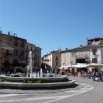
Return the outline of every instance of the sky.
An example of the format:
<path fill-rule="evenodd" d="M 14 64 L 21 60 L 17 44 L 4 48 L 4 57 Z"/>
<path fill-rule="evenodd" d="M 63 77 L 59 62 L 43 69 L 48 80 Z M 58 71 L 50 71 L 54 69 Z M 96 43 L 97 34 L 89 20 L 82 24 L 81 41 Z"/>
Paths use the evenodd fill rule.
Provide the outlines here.
<path fill-rule="evenodd" d="M 28 42 L 34 44 L 42 49 L 41 54 L 42 52 L 42 56 L 47 54 L 54 50 L 59 50 L 57 49 L 65 50 L 65 48 L 71 49 L 74 48 L 78 47 L 81 45 L 86 45 L 86 38 L 90 38 L 89 39 L 97 37 L 102 37 L 103 39 L 103 0 L 0 0 L 0 30 L 4 33 L 8 33 L 9 30 L 13 36 L 14 32 L 17 36 L 22 38 L 27 39 Z"/>

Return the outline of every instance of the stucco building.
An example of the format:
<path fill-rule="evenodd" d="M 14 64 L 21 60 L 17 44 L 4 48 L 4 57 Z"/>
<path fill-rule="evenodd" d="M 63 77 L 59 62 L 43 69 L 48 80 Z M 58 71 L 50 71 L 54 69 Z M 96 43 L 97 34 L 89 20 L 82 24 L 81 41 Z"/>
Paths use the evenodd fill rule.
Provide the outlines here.
<path fill-rule="evenodd" d="M 86 45 L 82 46 L 84 45 L 80 45 L 79 47 L 71 49 L 66 48 L 65 50 L 59 51 L 55 51 L 48 54 L 43 57 L 43 62 L 48 65 L 48 68 L 51 68 L 56 70 L 58 68 L 63 67 L 60 69 L 65 68 L 76 68 L 76 71 L 83 71 L 81 70 L 87 71 L 85 72 L 91 71 L 91 72 L 95 70 L 98 71 L 99 71 L 103 70 L 103 38 L 95 37 L 97 38 L 88 39 L 87 37 L 87 41 Z M 56 61 L 57 59 L 58 63 Z"/>
<path fill-rule="evenodd" d="M 85 46 L 79 45 L 81 46 L 73 49 L 72 49 L 61 51 L 61 66 L 68 67 L 73 67 L 75 64 L 75 68 L 77 64 L 88 64 L 86 65 L 88 66 L 83 68 L 87 68 L 87 72 L 89 70 L 91 71 L 95 69 L 98 71 L 101 71 L 103 67 L 102 65 L 103 63 L 103 38 L 95 38 L 91 39 L 87 39 L 87 44 Z M 78 67 L 76 68 L 80 68 L 82 67 Z"/>

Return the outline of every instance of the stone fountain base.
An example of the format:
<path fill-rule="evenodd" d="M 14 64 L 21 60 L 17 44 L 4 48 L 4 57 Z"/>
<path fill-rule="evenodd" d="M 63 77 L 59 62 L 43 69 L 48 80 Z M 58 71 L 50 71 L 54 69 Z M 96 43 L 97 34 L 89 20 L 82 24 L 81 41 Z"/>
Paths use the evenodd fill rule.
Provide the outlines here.
<path fill-rule="evenodd" d="M 67 76 L 55 77 L 47 77 L 37 78 L 33 78 L 19 77 L 14 77 L 4 76 L 0 76 L 0 78 L 1 78 L 5 81 L 1 82 L 0 83 L 0 88 L 4 88 L 15 89 L 56 89 L 63 88 L 67 88 L 71 85 L 75 84 L 75 80 L 69 80 Z M 41 83 L 27 83 L 29 82 L 25 83 L 24 81 L 29 81 L 27 80 L 34 81 L 40 80 L 44 81 Z"/>

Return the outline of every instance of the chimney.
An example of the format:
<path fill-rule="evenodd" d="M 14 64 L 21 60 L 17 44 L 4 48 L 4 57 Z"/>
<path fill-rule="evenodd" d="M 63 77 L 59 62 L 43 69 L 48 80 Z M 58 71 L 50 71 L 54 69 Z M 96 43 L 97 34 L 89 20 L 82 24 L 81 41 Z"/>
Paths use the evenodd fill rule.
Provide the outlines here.
<path fill-rule="evenodd" d="M 2 31 L 0 31 L 0 34 L 2 34 Z"/>
<path fill-rule="evenodd" d="M 83 47 L 83 45 L 80 45 L 80 47 Z"/>
<path fill-rule="evenodd" d="M 69 48 L 65 48 L 67 52 L 68 49 Z"/>
<path fill-rule="evenodd" d="M 8 35 L 10 35 L 10 31 L 8 31 Z"/>
<path fill-rule="evenodd" d="M 89 45 L 89 41 L 87 37 L 86 39 L 87 41 L 87 45 Z"/>

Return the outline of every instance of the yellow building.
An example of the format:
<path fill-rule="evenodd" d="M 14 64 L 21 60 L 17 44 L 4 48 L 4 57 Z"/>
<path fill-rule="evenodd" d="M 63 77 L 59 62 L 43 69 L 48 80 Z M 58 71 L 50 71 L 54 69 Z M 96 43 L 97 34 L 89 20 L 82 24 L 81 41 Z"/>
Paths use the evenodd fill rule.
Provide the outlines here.
<path fill-rule="evenodd" d="M 45 69 L 50 70 L 56 72 L 59 68 L 61 65 L 61 51 L 59 50 L 57 51 L 52 51 L 52 52 L 48 54 L 43 57 L 43 62 L 45 65 L 46 66 Z"/>

